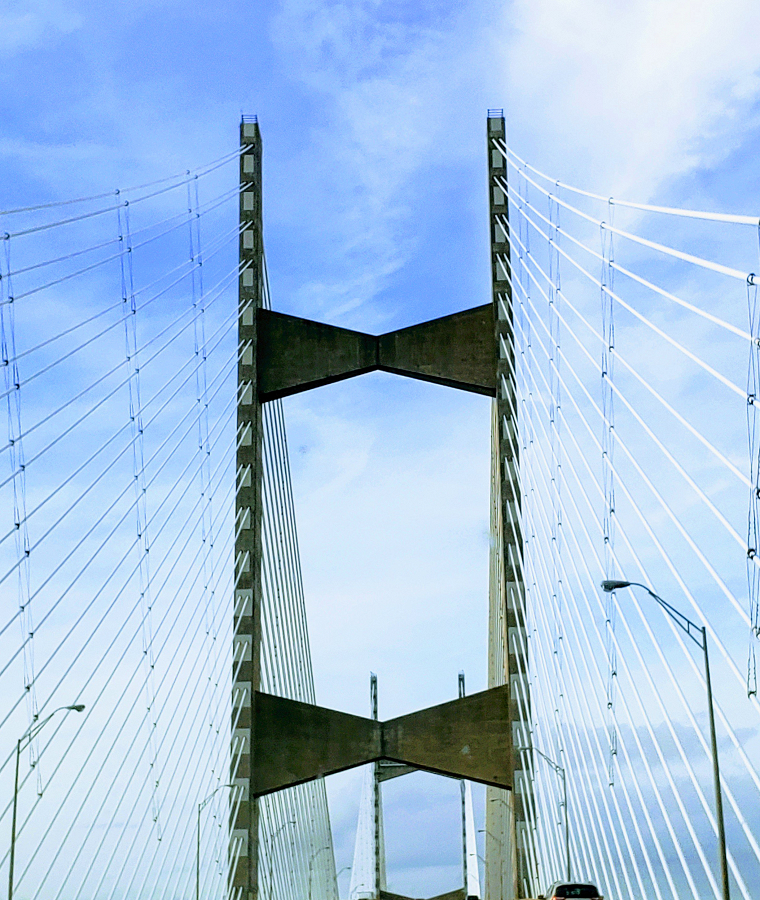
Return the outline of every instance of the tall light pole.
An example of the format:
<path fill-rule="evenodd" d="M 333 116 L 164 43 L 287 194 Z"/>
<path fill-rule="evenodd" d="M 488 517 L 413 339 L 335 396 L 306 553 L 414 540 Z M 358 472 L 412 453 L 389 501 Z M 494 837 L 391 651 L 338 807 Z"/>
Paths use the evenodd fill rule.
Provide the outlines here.
<path fill-rule="evenodd" d="M 650 595 L 703 652 L 707 695 L 715 793 L 716 818 L 717 822 L 723 900 L 730 900 L 730 891 L 721 784 L 720 783 L 719 758 L 716 735 L 706 627 L 698 626 L 644 584 L 637 582 L 606 580 L 601 583 L 602 589 L 608 593 L 628 587 L 640 587 Z"/>
<path fill-rule="evenodd" d="M 203 810 L 213 798 L 220 789 L 227 788 L 234 788 L 235 784 L 223 784 L 217 786 L 207 797 L 198 804 L 197 818 L 196 851 L 196 882 L 195 899 L 199 900 L 200 894 L 200 844 L 201 822 L 201 814 Z"/>
<path fill-rule="evenodd" d="M 505 841 L 487 829 L 483 829 L 478 829 L 478 832 L 485 834 L 498 842 L 501 846 L 501 854 L 499 862 L 500 886 L 500 891 L 499 895 L 500 899 L 504 897 L 504 881 L 503 877 L 504 867 L 503 850 Z M 488 877 L 486 868 L 486 878 Z M 486 864 L 484 858 L 484 867 Z"/>
<path fill-rule="evenodd" d="M 285 822 L 269 837 L 268 846 L 268 851 L 267 855 L 269 864 L 269 900 L 272 900 L 273 892 L 273 847 L 275 838 L 289 825 L 295 825 L 296 823 L 295 819 L 290 819 Z"/>
<path fill-rule="evenodd" d="M 317 856 L 322 852 L 330 849 L 330 845 L 328 844 L 318 849 L 311 854 L 309 862 L 309 900 L 312 900 L 312 884 L 313 864 Z"/>
<path fill-rule="evenodd" d="M 528 752 L 533 751 L 546 761 L 549 766 L 560 776 L 562 782 L 563 792 L 564 820 L 564 829 L 566 861 L 566 878 L 568 882 L 571 880 L 571 864 L 569 834 L 569 811 L 567 795 L 567 787 L 566 772 L 565 768 L 561 766 L 536 747 L 523 747 L 516 748 L 515 752 Z"/>
<path fill-rule="evenodd" d="M 35 721 L 17 741 L 12 819 L 12 826 L 10 850 L 8 900 L 12 900 L 13 892 L 15 853 L 16 830 L 17 816 L 18 786 L 20 757 L 22 749 L 30 744 L 48 721 L 60 711 L 71 711 L 82 712 L 86 707 L 82 704 L 76 704 L 57 708 L 45 718 L 39 721 Z"/>

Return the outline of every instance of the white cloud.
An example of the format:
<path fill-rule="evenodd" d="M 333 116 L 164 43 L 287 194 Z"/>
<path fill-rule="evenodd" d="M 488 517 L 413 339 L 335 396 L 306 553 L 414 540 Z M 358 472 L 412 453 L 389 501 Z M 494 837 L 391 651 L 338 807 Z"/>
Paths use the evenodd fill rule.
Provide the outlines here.
<path fill-rule="evenodd" d="M 314 0 L 286 0 L 273 22 L 273 40 L 292 80 L 311 96 L 321 115 L 308 135 L 301 163 L 308 168 L 310 197 L 323 216 L 302 223 L 320 233 L 329 219 L 331 255 L 345 265 L 330 265 L 330 277 L 302 286 L 296 302 L 329 317 L 350 315 L 360 306 L 364 317 L 385 315 L 374 301 L 417 252 L 414 224 L 431 178 L 451 165 L 483 173 L 483 120 L 487 106 L 504 106 L 516 150 L 558 177 L 609 193 L 647 199 L 667 180 L 724 157 L 741 143 L 753 121 L 752 106 L 760 93 L 760 8 L 747 0 L 730 0 L 726 3 L 647 0 L 612 5 L 598 0 L 519 0 L 496 11 L 491 4 L 475 2 L 442 12 L 424 7 L 414 15 L 400 6 L 372 2 L 318 3 Z"/>
<path fill-rule="evenodd" d="M 661 181 L 733 150 L 743 137 L 746 118 L 760 88 L 757 72 L 760 55 L 760 7 L 746 0 L 699 2 L 648 0 L 615 4 L 594 0 L 519 0 L 508 15 L 516 23 L 503 22 L 504 33 L 513 32 L 504 56 L 504 79 L 509 92 L 510 115 L 521 143 L 563 178 L 571 171 L 594 189 L 648 196 Z"/>
<path fill-rule="evenodd" d="M 9 56 L 50 43 L 54 39 L 61 35 L 68 35 L 80 28 L 83 23 L 82 15 L 70 8 L 68 3 L 52 0 L 29 0 L 29 2 L 9 3 L 0 12 L 0 55 Z"/>
<path fill-rule="evenodd" d="M 469 6 L 449 16 L 428 16 L 424 22 L 407 22 L 408 12 L 400 7 L 393 18 L 376 3 L 323 4 L 288 0 L 275 21 L 272 35 L 292 78 L 313 95 L 324 115 L 312 131 L 302 160 L 311 174 L 309 190 L 319 209 L 329 212 L 332 253 L 353 268 L 372 272 L 362 277 L 336 272 L 332 281 L 317 286 L 317 297 L 328 315 L 341 315 L 372 300 L 412 257 L 417 244 L 411 225 L 431 188 L 422 177 L 445 165 L 456 164 L 480 151 L 482 127 L 473 132 L 461 119 L 461 111 L 469 106 L 477 124 L 482 119 L 484 102 L 475 99 L 484 93 L 483 51 L 485 32 Z M 303 287 L 313 303 L 312 285 Z"/>
<path fill-rule="evenodd" d="M 90 179 L 107 188 L 128 168 L 132 183 L 178 170 L 202 147 L 229 146 L 219 128 L 239 91 L 283 112 L 263 123 L 267 173 L 276 172 L 266 199 L 267 216 L 284 222 L 286 237 L 270 256 L 275 285 L 295 254 L 305 263 L 289 294 L 277 290 L 275 308 L 291 303 L 313 318 L 354 318 L 353 325 L 375 332 L 409 299 L 398 283 L 425 255 L 435 255 L 443 269 L 451 265 L 446 252 L 462 235 L 449 221 L 428 245 L 428 201 L 433 195 L 453 208 L 464 202 L 485 206 L 485 107 L 504 105 L 516 149 L 557 176 L 600 190 L 647 198 L 672 176 L 721 158 L 744 141 L 760 88 L 757 72 L 760 9 L 748 2 L 601 2 L 597 0 L 519 0 L 500 9 L 482 0 L 441 10 L 442 4 L 403 4 L 377 0 L 284 0 L 271 28 L 279 65 L 268 80 L 250 75 L 250 61 L 242 56 L 235 83 L 204 84 L 212 99 L 185 97 L 186 84 L 197 85 L 197 57 L 177 58 L 177 72 L 132 72 L 99 50 L 109 42 L 89 37 L 86 72 L 94 88 L 54 106 L 55 115 L 99 126 L 65 150 L 63 182 L 58 167 L 47 174 L 45 143 L 30 144 L 22 127 L 9 128 L 0 156 L 23 159 L 36 176 L 73 195 L 72 180 Z M 454 694 L 456 671 L 464 665 L 473 688 L 483 676 L 487 571 L 488 411 L 471 398 L 472 408 L 429 386 L 383 392 L 379 376 L 287 403 L 308 598 L 320 702 L 364 712 L 369 667 L 379 669 L 383 710 L 404 711 Z M 0 55 L 40 48 L 81 27 L 83 20 L 63 3 L 37 1 L 0 12 Z M 299 153 L 278 160 L 271 138 L 300 127 L 283 92 L 292 88 L 310 111 Z M 335 794 L 335 821 L 348 830 L 356 809 L 349 775 Z M 210 50 L 238 57 L 240 34 Z M 458 195 L 445 179 L 456 168 L 467 189 Z M 467 265 L 487 271 L 487 259 L 473 254 Z M 242 35 L 257 54 L 262 33 Z M 399 870 L 422 868 L 399 856 Z M 51 54 L 51 70 L 69 63 Z M 445 847 L 452 861 L 458 852 L 454 841 Z M 287 190 L 296 198 L 289 207 L 282 198 Z"/>

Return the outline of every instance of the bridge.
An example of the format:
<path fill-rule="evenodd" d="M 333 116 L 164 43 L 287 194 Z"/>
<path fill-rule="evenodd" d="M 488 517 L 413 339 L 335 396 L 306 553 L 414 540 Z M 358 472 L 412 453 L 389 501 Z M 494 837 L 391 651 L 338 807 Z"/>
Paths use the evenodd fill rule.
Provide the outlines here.
<path fill-rule="evenodd" d="M 491 293 L 463 310 L 378 335 L 291 315 L 270 291 L 265 251 L 261 128 L 247 116 L 228 154 L 199 168 L 135 187 L 1 211 L 0 320 L 5 428 L 1 462 L 0 779 L 0 864 L 12 897 L 58 900 L 338 898 L 338 879 L 325 778 L 365 766 L 349 890 L 351 900 L 402 897 L 385 854 L 382 785 L 424 771 L 460 782 L 462 841 L 450 850 L 461 874 L 442 897 L 534 898 L 556 880 L 594 882 L 608 900 L 754 900 L 760 890 L 760 741 L 756 662 L 760 584 L 760 316 L 757 294 L 759 216 L 660 206 L 598 194 L 545 173 L 510 148 L 502 110 L 490 110 L 485 125 L 483 226 L 490 248 Z M 474 396 L 491 407 L 491 493 L 486 690 L 465 693 L 463 678 L 448 702 L 381 720 L 376 679 L 366 716 L 320 705 L 312 667 L 286 426 L 288 397 L 379 370 Z"/>

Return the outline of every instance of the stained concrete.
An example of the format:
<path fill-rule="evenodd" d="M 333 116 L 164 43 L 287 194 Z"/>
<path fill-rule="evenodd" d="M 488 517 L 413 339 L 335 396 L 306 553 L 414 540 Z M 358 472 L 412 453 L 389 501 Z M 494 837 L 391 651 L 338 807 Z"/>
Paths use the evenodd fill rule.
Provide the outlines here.
<path fill-rule="evenodd" d="M 255 696 L 255 756 L 256 764 L 252 780 L 252 792 L 258 796 L 372 761 L 380 757 L 382 744 L 382 726 L 378 721 L 348 714 L 301 702 L 257 692 Z"/>
<path fill-rule="evenodd" d="M 493 307 L 489 304 L 379 336 L 379 368 L 382 370 L 490 396 L 496 396 L 496 364 Z"/>
<path fill-rule="evenodd" d="M 428 899 L 429 900 L 468 900 L 464 888 L 460 888 L 449 892 L 444 893 Z M 379 900 L 412 900 L 414 899 L 398 894 L 381 890 L 379 896 Z"/>
<path fill-rule="evenodd" d="M 259 398 L 264 401 L 286 396 L 377 369 L 377 340 L 373 336 L 268 310 L 258 309 L 258 328 L 257 357 Z"/>
<path fill-rule="evenodd" d="M 467 779 L 498 787 L 509 788 L 509 687 L 504 685 L 382 723 L 377 721 L 259 692 L 254 695 L 254 766 L 251 791 L 257 796 L 377 760 L 386 759 L 438 774 Z"/>
<path fill-rule="evenodd" d="M 496 361 L 493 309 L 489 304 L 378 336 L 370 335 L 264 309 L 258 309 L 257 362 L 259 400 L 263 402 L 318 387 L 372 371 L 380 370 L 490 396 L 496 396 Z"/>

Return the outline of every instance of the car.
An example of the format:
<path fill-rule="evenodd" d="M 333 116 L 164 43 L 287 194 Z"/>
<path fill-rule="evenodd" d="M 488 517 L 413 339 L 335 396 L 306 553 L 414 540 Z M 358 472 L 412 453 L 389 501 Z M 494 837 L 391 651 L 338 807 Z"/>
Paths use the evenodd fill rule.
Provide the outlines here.
<path fill-rule="evenodd" d="M 547 890 L 545 894 L 539 894 L 539 900 L 558 900 L 566 898 L 578 898 L 578 900 L 604 900 L 597 887 L 590 883 L 562 882 L 554 882 Z"/>

